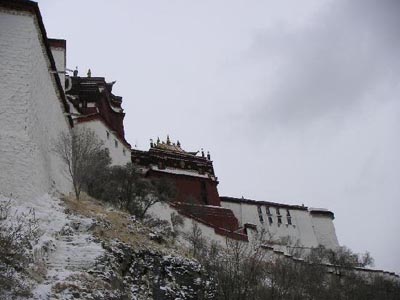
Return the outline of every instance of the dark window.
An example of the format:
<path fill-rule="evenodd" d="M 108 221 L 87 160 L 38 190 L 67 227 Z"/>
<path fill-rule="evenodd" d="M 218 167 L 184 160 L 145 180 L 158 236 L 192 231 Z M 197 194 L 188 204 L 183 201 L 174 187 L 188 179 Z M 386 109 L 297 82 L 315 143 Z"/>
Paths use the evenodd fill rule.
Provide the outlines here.
<path fill-rule="evenodd" d="M 266 208 L 266 213 L 267 215 L 271 215 L 270 209 L 267 205 L 266 207 L 265 210 Z"/>
<path fill-rule="evenodd" d="M 118 143 L 117 140 L 114 140 L 115 144 L 116 149 L 118 147 Z"/>
<path fill-rule="evenodd" d="M 289 209 L 286 210 L 287 214 L 287 223 L 288 225 L 292 225 L 291 215 Z"/>
<path fill-rule="evenodd" d="M 282 218 L 283 217 L 279 216 L 277 218 L 278 223 L 277 221 L 278 225 L 278 226 L 282 224 Z"/>
<path fill-rule="evenodd" d="M 272 225 L 273 221 L 272 215 L 271 212 L 270 207 L 266 206 L 265 208 L 268 219 L 269 224 Z"/>
<path fill-rule="evenodd" d="M 264 220 L 262 214 L 261 206 L 257 206 L 258 216 L 259 214 L 259 219 L 261 223 L 264 223 Z"/>
<path fill-rule="evenodd" d="M 276 214 L 279 215 L 280 215 L 280 209 L 278 208 L 276 208 Z"/>
<path fill-rule="evenodd" d="M 203 203 L 208 204 L 207 190 L 206 186 L 206 182 L 202 181 L 201 182 L 201 196 Z"/>
<path fill-rule="evenodd" d="M 110 134 L 107 130 L 106 134 L 107 132 L 107 139 L 111 138 L 110 137 Z"/>

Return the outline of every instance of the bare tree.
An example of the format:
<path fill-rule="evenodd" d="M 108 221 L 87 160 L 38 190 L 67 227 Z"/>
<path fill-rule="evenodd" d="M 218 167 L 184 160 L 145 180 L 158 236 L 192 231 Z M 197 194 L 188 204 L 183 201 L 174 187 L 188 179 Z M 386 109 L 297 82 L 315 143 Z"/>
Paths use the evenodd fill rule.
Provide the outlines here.
<path fill-rule="evenodd" d="M 157 203 L 167 203 L 171 201 L 174 197 L 176 193 L 175 187 L 170 181 L 160 178 L 155 179 L 146 182 L 144 190 L 148 193 L 145 195 L 140 195 L 138 198 L 140 206 L 140 212 L 138 215 L 139 218 L 143 218 L 147 212 L 149 208 Z"/>
<path fill-rule="evenodd" d="M 186 239 L 189 241 L 192 252 L 192 255 L 197 258 L 198 258 L 205 248 L 207 244 L 207 242 L 203 236 L 202 231 L 199 226 L 196 222 L 192 220 L 192 230 L 185 235 Z"/>
<path fill-rule="evenodd" d="M 220 300 L 259 300 L 263 299 L 282 300 L 288 299 L 293 300 L 307 299 L 312 300 L 322 299 L 331 300 L 346 300 L 350 299 L 359 300 L 397 299 L 400 292 L 400 282 L 396 279 L 386 278 L 378 274 L 358 273 L 357 268 L 370 265 L 373 261 L 368 252 L 363 255 L 356 254 L 344 247 L 333 250 L 322 247 L 312 248 L 308 254 L 295 243 L 293 253 L 294 257 L 267 252 L 265 245 L 271 244 L 271 236 L 267 231 L 261 230 L 255 234 L 250 243 L 228 239 L 224 248 L 219 245 L 210 245 L 205 241 L 201 239 L 201 235 L 194 225 L 191 231 L 186 237 L 189 241 L 195 256 L 212 276 L 216 279 L 218 288 L 216 298 Z M 336 268 L 337 272 L 331 272 L 332 268 Z M 294 258 L 302 255 L 302 259 Z"/>
<path fill-rule="evenodd" d="M 95 166 L 99 156 L 104 152 L 103 146 L 103 142 L 99 140 L 96 134 L 91 130 L 87 128 L 74 128 L 71 133 L 63 132 L 61 133 L 55 143 L 54 150 L 67 166 L 67 176 L 72 182 L 74 189 L 76 198 L 79 200 L 80 193 L 85 182 L 91 173 L 93 168 L 91 167 Z"/>

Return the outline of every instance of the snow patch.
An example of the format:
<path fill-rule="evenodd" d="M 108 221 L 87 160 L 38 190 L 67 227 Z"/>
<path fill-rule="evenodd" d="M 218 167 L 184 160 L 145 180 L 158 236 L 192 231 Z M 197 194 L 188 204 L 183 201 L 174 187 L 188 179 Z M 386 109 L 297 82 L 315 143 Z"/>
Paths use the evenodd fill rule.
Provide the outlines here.
<path fill-rule="evenodd" d="M 50 299 L 52 287 L 57 283 L 65 280 L 70 276 L 81 272 L 85 272 L 96 264 L 96 259 L 104 255 L 104 249 L 95 239 L 89 230 L 94 222 L 92 219 L 79 216 L 66 214 L 61 200 L 46 193 L 45 195 L 27 200 L 15 199 L 10 199 L 0 195 L 0 202 L 11 201 L 11 208 L 10 213 L 13 215 L 27 214 L 33 211 L 35 219 L 37 220 L 39 236 L 38 240 L 34 243 L 33 248 L 34 258 L 36 261 L 41 260 L 45 263 L 47 270 L 47 274 L 45 280 L 36 286 L 33 291 L 34 299 Z"/>

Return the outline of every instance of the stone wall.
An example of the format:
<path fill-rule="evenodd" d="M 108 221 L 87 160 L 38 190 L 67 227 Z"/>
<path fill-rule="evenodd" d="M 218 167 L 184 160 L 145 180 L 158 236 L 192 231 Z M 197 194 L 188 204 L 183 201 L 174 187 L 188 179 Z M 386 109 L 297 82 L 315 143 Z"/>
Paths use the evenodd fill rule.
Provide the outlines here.
<path fill-rule="evenodd" d="M 43 36 L 37 16 L 32 12 L 17 11 L 2 9 L 0 13 L 0 88 L 1 94 L 0 113 L 0 192 L 8 197 L 11 193 L 14 197 L 33 197 L 54 190 L 66 193 L 72 189 L 67 177 L 63 173 L 65 166 L 52 150 L 52 145 L 61 131 L 69 132 L 70 128 L 67 118 L 64 114 L 64 110 L 60 92 L 54 74 L 50 72 L 51 68 L 51 62 L 47 52 Z"/>

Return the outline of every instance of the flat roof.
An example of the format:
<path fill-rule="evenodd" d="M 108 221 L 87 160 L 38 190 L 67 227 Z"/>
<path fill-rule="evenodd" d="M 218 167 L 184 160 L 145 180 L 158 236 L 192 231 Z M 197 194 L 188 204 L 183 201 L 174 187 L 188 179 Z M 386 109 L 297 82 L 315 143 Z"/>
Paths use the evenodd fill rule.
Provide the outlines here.
<path fill-rule="evenodd" d="M 243 198 L 238 198 L 223 196 L 221 196 L 220 199 L 221 201 L 226 202 L 239 203 L 243 203 L 255 205 L 261 205 L 274 206 L 283 208 L 292 209 L 303 210 L 308 211 L 308 207 L 307 207 L 303 205 L 294 205 L 279 203 L 267 201 L 261 201 Z"/>

